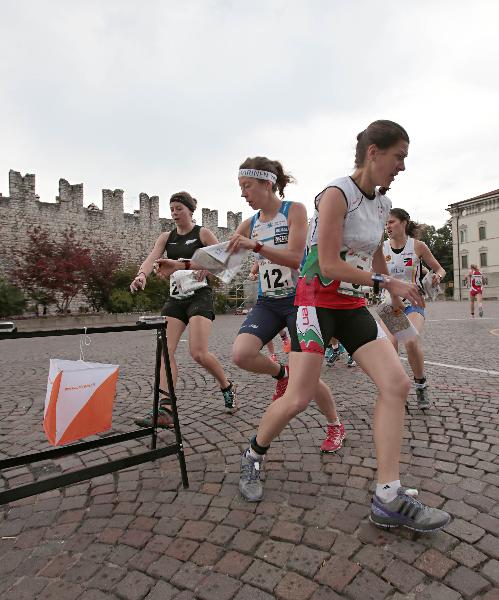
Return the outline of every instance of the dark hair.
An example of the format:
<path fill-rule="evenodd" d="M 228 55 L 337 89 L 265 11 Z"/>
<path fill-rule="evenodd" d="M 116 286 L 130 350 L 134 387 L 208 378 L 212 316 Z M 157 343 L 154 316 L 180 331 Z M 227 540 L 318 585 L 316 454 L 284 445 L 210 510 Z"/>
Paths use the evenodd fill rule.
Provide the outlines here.
<path fill-rule="evenodd" d="M 359 168 L 364 165 L 367 149 L 371 144 L 375 144 L 379 149 L 386 150 L 401 140 L 403 140 L 409 143 L 409 137 L 405 129 L 395 122 L 388 120 L 378 120 L 373 122 L 363 131 L 357 135 L 357 142 L 355 154 L 355 167 Z"/>
<path fill-rule="evenodd" d="M 411 220 L 408 212 L 401 208 L 392 208 L 390 211 L 390 215 L 393 216 L 403 222 L 404 220 L 406 223 L 405 228 L 405 232 L 409 237 L 417 238 L 421 227 L 417 222 Z"/>
<path fill-rule="evenodd" d="M 191 196 L 188 192 L 184 191 L 176 193 L 172 195 L 169 202 L 178 202 L 186 206 L 192 213 L 195 211 L 197 204 L 197 200 Z"/>
<path fill-rule="evenodd" d="M 263 157 L 258 156 L 252 158 L 248 157 L 239 167 L 241 169 L 254 169 L 268 171 L 276 175 L 277 179 L 276 183 L 272 185 L 272 190 L 274 193 L 278 190 L 281 198 L 284 198 L 284 189 L 288 183 L 292 183 L 295 182 L 295 178 L 289 173 L 285 173 L 282 165 L 279 161 L 273 160 Z"/>

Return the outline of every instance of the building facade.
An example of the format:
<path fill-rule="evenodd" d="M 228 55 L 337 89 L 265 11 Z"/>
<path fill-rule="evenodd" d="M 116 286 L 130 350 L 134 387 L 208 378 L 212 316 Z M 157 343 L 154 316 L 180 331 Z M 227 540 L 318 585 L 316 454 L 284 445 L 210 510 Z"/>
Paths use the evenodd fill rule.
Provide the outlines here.
<path fill-rule="evenodd" d="M 452 204 L 446 209 L 451 213 L 452 224 L 454 278 L 454 300 L 468 299 L 467 277 L 471 264 L 477 265 L 486 278 L 487 284 L 484 288 L 484 298 L 499 298 L 499 189 L 494 191 Z"/>

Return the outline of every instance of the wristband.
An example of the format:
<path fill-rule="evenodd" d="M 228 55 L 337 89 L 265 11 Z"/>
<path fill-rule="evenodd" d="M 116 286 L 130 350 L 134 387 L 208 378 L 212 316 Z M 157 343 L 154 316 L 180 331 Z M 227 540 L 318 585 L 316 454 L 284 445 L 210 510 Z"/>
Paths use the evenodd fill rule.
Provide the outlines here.
<path fill-rule="evenodd" d="M 373 281 L 373 293 L 377 295 L 378 293 L 379 295 L 380 287 L 380 283 L 384 283 L 385 281 L 385 277 L 381 274 L 376 273 L 372 274 L 371 278 Z"/>
<path fill-rule="evenodd" d="M 264 245 L 262 242 L 258 241 L 257 240 L 254 249 L 253 247 L 253 252 L 255 253 L 259 253 L 261 249 L 262 249 Z"/>
<path fill-rule="evenodd" d="M 179 259 L 181 263 L 182 262 L 185 265 L 184 270 L 188 270 L 191 269 L 191 261 L 188 259 Z"/>

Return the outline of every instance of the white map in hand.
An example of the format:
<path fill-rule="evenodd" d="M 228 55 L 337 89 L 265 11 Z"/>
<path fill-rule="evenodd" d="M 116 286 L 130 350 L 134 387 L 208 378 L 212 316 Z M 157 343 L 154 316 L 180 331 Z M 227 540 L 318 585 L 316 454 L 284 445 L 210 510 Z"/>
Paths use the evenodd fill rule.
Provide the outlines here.
<path fill-rule="evenodd" d="M 230 242 L 224 242 L 210 246 L 199 248 L 192 257 L 193 262 L 215 275 L 225 283 L 229 283 L 235 276 L 243 266 L 245 258 L 249 255 L 250 250 L 240 250 L 232 254 L 226 251 Z"/>

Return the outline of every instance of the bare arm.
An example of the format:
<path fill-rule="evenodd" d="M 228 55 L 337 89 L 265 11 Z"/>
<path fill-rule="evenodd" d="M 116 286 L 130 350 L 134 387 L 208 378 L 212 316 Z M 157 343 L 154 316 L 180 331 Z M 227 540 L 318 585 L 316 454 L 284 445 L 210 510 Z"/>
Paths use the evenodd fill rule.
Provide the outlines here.
<path fill-rule="evenodd" d="M 420 257 L 428 267 L 430 267 L 437 276 L 442 280 L 447 272 L 443 268 L 435 258 L 430 250 L 427 245 L 423 242 L 416 240 L 415 243 L 415 247 L 416 255 Z"/>
<path fill-rule="evenodd" d="M 170 232 L 164 232 L 158 237 L 154 246 L 150 253 L 140 266 L 137 275 L 130 285 L 130 290 L 134 292 L 145 288 L 147 278 L 153 270 L 155 262 L 163 255 L 168 238 L 169 238 Z"/>
<path fill-rule="evenodd" d="M 260 255 L 274 263 L 296 269 L 300 266 L 305 248 L 307 231 L 307 215 L 305 206 L 297 202 L 293 202 L 290 208 L 288 218 L 289 227 L 287 248 L 283 248 L 269 247 L 264 245 L 259 252 Z M 249 238 L 249 220 L 248 226 L 243 233 L 238 231 L 231 237 L 229 248 L 233 252 L 240 248 L 250 249 L 251 250 L 255 248 L 257 241 Z"/>

